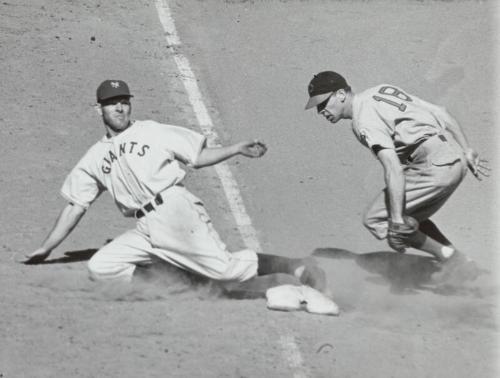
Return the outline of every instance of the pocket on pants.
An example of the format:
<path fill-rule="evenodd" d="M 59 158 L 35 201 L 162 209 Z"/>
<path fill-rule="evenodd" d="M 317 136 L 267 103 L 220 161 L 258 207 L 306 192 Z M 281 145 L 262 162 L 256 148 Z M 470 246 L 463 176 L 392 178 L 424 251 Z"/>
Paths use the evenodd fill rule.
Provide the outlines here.
<path fill-rule="evenodd" d="M 441 149 L 431 154 L 429 158 L 431 163 L 436 166 L 452 165 L 461 160 L 460 154 L 449 146 L 445 144 Z"/>

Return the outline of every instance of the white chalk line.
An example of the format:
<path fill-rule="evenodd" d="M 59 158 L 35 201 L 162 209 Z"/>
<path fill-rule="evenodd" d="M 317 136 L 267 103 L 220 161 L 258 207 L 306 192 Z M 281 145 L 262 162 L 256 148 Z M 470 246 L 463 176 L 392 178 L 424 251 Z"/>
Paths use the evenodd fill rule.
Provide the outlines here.
<path fill-rule="evenodd" d="M 279 343 L 280 343 L 284 359 L 285 359 L 290 367 L 293 371 L 293 378 L 307 378 L 308 374 L 304 365 L 302 356 L 299 349 L 294 336 L 290 335 L 285 335 L 280 337 Z"/>
<path fill-rule="evenodd" d="M 239 188 L 231 172 L 227 163 L 223 162 L 214 166 L 222 184 L 223 189 L 228 200 L 230 208 L 235 219 L 236 223 L 245 245 L 258 253 L 262 252 L 262 249 L 251 221 L 243 203 Z M 191 69 L 188 59 L 178 51 L 174 51 L 173 57 L 180 74 L 180 79 L 184 85 L 190 102 L 195 114 L 199 126 L 206 137 L 210 146 L 220 146 L 219 137 L 215 129 L 211 118 L 203 100 L 195 75 Z M 157 0 L 156 3 L 159 17 L 165 32 L 165 37 L 169 46 L 173 48 L 181 45 L 169 7 L 165 0 Z"/>
<path fill-rule="evenodd" d="M 165 37 L 168 45 L 173 51 L 173 57 L 179 71 L 181 80 L 185 88 L 199 126 L 211 146 L 220 146 L 219 138 L 204 102 L 195 75 L 191 69 L 188 59 L 181 53 L 175 49 L 181 44 L 167 0 L 156 0 L 156 6 L 159 18 L 165 33 Z M 262 251 L 255 229 L 244 205 L 238 185 L 231 172 L 227 163 L 222 162 L 214 166 L 220 180 L 239 231 L 246 246 L 258 253 Z M 294 371 L 293 378 L 306 378 L 307 374 L 300 351 L 293 335 L 285 335 L 280 338 L 280 343 L 284 357 L 290 367 Z"/>

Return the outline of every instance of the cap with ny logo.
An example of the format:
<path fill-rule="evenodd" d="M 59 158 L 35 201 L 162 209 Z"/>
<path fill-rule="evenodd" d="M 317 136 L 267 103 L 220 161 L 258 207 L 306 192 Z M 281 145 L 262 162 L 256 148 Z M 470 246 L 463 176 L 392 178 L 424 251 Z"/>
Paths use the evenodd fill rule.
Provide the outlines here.
<path fill-rule="evenodd" d="M 102 101 L 110 99 L 116 97 L 120 97 L 124 96 L 129 97 L 133 97 L 130 92 L 128 85 L 124 81 L 120 80 L 105 80 L 98 87 L 96 92 L 97 102 L 101 103 Z"/>

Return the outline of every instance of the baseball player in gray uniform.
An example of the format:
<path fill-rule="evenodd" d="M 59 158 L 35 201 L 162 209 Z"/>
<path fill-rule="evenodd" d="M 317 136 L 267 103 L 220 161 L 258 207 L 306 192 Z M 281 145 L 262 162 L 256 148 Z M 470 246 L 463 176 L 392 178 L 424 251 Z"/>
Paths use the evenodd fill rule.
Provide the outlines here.
<path fill-rule="evenodd" d="M 314 76 L 308 86 L 309 100 L 306 105 L 306 109 L 317 107 L 317 112 L 330 122 L 335 123 L 342 119 L 351 119 L 353 131 L 357 139 L 375 155 L 383 166 L 386 187 L 375 199 L 365 212 L 363 223 L 377 239 L 387 239 L 390 246 L 398 252 L 404 252 L 408 246 L 430 253 L 440 262 L 440 271 L 433 276 L 437 283 L 476 278 L 478 271 L 474 262 L 461 252 L 447 239 L 430 218 L 448 199 L 463 179 L 468 168 L 477 179 L 488 175 L 489 168 L 486 160 L 480 159 L 478 153 L 470 147 L 465 135 L 458 123 L 444 108 L 425 101 L 392 84 L 381 84 L 355 95 L 343 76 L 333 71 L 323 71 Z"/>
<path fill-rule="evenodd" d="M 179 268 L 214 280 L 244 282 L 256 276 L 274 273 L 288 273 L 298 278 L 304 284 L 320 291 L 326 290 L 325 274 L 310 257 L 293 259 L 274 255 L 260 254 L 248 249 L 230 253 L 214 228 L 201 200 L 189 192 L 182 184 L 185 174 L 179 163 L 198 168 L 214 165 L 237 155 L 253 158 L 262 157 L 266 151 L 266 146 L 258 141 L 246 141 L 223 147 L 208 147 L 204 136 L 182 127 L 158 123 L 150 120 L 142 121 L 131 119 L 131 94 L 127 84 L 120 80 L 106 80 L 98 86 L 96 108 L 103 121 L 106 135 L 90 148 L 67 176 L 61 190 L 62 196 L 68 201 L 41 247 L 27 256 L 26 263 L 42 262 L 70 233 L 78 223 L 88 208 L 107 189 L 124 216 L 137 218 L 136 227 L 117 237 L 97 251 L 89 261 L 88 266 L 91 278 L 97 280 L 120 279 L 130 281 L 137 265 L 152 263 L 152 255 Z"/>

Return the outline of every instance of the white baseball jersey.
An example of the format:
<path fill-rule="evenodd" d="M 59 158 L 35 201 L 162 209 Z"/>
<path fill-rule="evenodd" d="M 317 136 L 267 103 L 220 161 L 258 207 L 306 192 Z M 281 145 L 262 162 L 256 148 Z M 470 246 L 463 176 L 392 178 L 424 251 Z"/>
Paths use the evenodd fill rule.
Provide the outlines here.
<path fill-rule="evenodd" d="M 360 142 L 371 149 L 377 145 L 383 148 L 395 149 L 400 158 L 406 157 L 419 142 L 440 133 L 445 129 L 445 125 L 435 114 L 436 106 L 408 93 L 393 85 L 387 84 L 382 84 L 355 95 L 353 101 L 353 109 L 352 130 Z"/>
<path fill-rule="evenodd" d="M 128 129 L 113 137 L 105 136 L 88 150 L 67 177 L 61 190 L 61 194 L 69 201 L 87 208 L 103 191 L 108 190 L 121 212 L 126 216 L 133 216 L 135 211 L 151 200 L 157 194 L 172 186 L 182 182 L 186 172 L 179 166 L 178 160 L 188 165 L 195 164 L 206 140 L 203 135 L 182 127 L 163 124 L 148 120 L 149 121 L 135 121 Z"/>
<path fill-rule="evenodd" d="M 130 280 L 138 264 L 151 264 L 154 256 L 172 265 L 213 279 L 245 281 L 257 275 L 258 258 L 255 252 L 247 249 L 233 253 L 229 252 L 214 228 L 201 200 L 179 185 L 186 173 L 179 165 L 179 161 L 188 165 L 195 164 L 206 141 L 205 137 L 186 128 L 162 124 L 152 121 L 135 121 L 130 127 L 114 137 L 104 137 L 90 148 L 67 177 L 61 190 L 62 195 L 68 200 L 86 208 L 104 191 L 108 190 L 119 208 L 125 216 L 133 216 L 138 209 L 150 202 L 160 192 L 164 201 L 136 221 L 136 227 L 115 238 L 94 254 L 87 265 L 93 279 L 121 279 Z"/>

